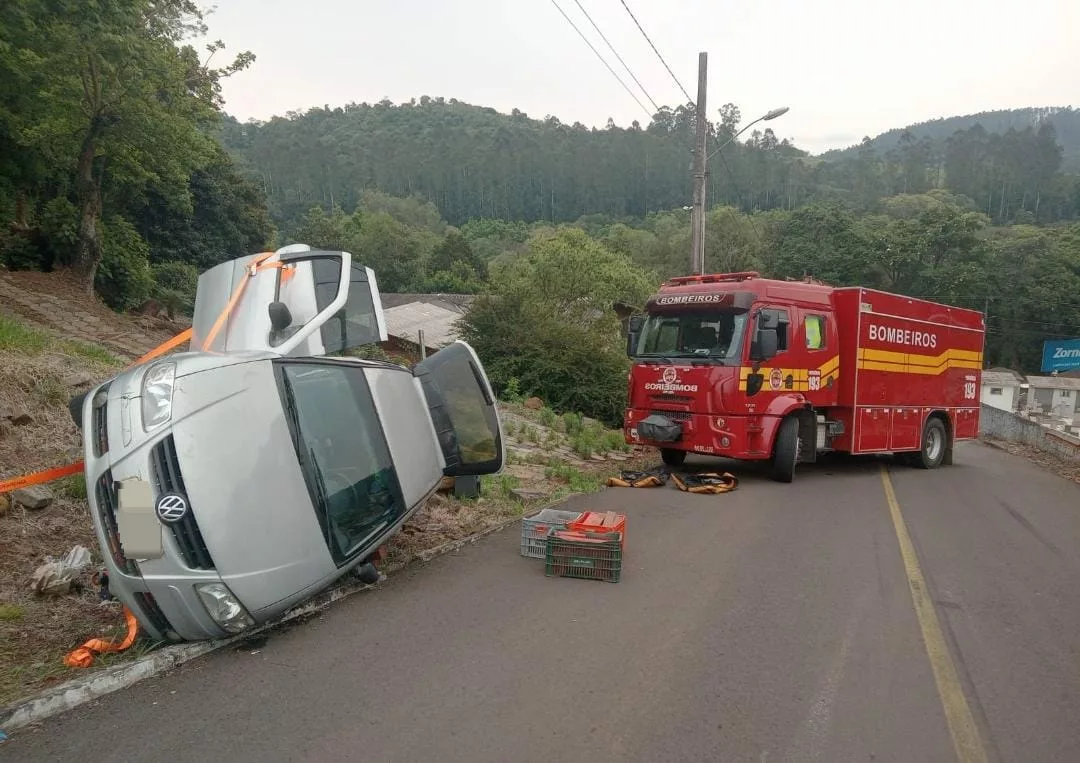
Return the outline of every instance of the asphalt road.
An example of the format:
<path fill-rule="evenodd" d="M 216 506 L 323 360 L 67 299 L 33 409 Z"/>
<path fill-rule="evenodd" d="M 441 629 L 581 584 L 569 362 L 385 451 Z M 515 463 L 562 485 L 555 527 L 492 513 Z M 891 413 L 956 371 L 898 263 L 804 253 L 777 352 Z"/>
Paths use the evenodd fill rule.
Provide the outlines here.
<path fill-rule="evenodd" d="M 613 489 L 574 506 L 622 510 L 628 515 L 627 554 L 620 584 L 544 577 L 542 562 L 519 557 L 517 526 L 433 563 L 397 574 L 375 591 L 340 602 L 322 617 L 277 634 L 258 650 L 222 652 L 19 734 L 0 747 L 0 760 L 235 761 L 320 760 L 395 761 L 946 761 L 958 759 L 954 739 L 967 740 L 990 761 L 1080 761 L 1080 487 L 989 447 L 970 445 L 959 448 L 956 465 L 929 472 L 898 466 L 888 468 L 897 503 L 890 507 L 878 462 L 849 461 L 804 468 L 791 486 L 772 483 L 742 467 L 740 490 L 721 496 L 684 495 L 672 487 L 648 490 Z M 907 528 L 912 554 L 905 560 L 898 538 Z M 927 604 L 918 610 L 908 578 Z"/>

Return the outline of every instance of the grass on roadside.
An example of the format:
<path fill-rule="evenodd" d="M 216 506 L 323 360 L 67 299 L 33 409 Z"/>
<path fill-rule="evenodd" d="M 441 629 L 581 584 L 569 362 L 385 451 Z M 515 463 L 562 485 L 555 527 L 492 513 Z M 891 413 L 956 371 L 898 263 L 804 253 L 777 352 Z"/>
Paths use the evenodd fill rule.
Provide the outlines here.
<path fill-rule="evenodd" d="M 97 553 L 82 474 L 78 474 L 49 484 L 54 500 L 47 508 L 34 511 L 7 504 L 7 513 L 0 517 L 0 706 L 52 684 L 79 674 L 63 664 L 63 655 L 90 637 L 108 636 L 124 628 L 120 612 L 100 606 L 89 580 L 90 570 L 79 578 L 83 589 L 59 596 L 39 596 L 30 589 L 31 576 L 47 556 L 61 557 L 78 543 Z M 114 375 L 121 362 L 106 351 L 78 342 L 64 340 L 5 316 L 0 316 L 0 410 L 26 415 L 26 422 L 0 425 L 0 479 L 74 462 L 82 456 L 81 442 L 67 405 L 77 388 Z"/>
<path fill-rule="evenodd" d="M 59 339 L 46 332 L 29 327 L 19 321 L 0 315 L 0 351 L 7 351 L 28 356 L 36 356 L 51 352 L 58 353 L 105 366 L 119 366 L 122 362 L 110 353 L 98 347 L 76 341 Z"/>

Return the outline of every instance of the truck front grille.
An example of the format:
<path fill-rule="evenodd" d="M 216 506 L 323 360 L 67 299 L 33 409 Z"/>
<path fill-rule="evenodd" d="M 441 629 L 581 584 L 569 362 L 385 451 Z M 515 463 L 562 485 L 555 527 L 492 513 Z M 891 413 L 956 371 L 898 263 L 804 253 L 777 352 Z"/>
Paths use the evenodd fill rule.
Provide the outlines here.
<path fill-rule="evenodd" d="M 660 415 L 676 421 L 689 421 L 693 415 L 687 411 L 655 410 L 650 410 L 648 415 Z"/>
<path fill-rule="evenodd" d="M 200 570 L 214 570 L 214 563 L 199 528 L 190 499 L 186 491 L 183 477 L 177 455 L 175 443 L 172 435 L 168 435 L 165 439 L 155 445 L 151 452 L 151 466 L 153 478 L 158 496 L 167 493 L 176 493 L 183 496 L 188 503 L 188 510 L 183 518 L 170 526 L 184 561 L 189 568 Z"/>
<path fill-rule="evenodd" d="M 118 489 L 112 477 L 111 471 L 106 471 L 98 480 L 95 487 L 95 500 L 106 538 L 107 551 L 118 568 L 129 575 L 139 575 L 139 568 L 136 561 L 125 558 L 119 536 L 116 514 L 118 506 Z"/>
<path fill-rule="evenodd" d="M 673 403 L 688 404 L 693 402 L 693 397 L 683 395 L 671 394 L 658 394 L 650 396 L 651 400 L 656 403 Z"/>

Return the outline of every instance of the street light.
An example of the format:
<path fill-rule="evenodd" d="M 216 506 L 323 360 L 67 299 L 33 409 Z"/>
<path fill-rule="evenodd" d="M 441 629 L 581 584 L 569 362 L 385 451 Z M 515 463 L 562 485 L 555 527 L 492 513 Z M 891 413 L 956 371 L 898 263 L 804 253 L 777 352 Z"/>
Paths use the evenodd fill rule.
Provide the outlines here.
<path fill-rule="evenodd" d="M 789 112 L 789 107 L 785 106 L 773 109 L 749 123 L 712 152 L 705 157 L 705 174 L 708 174 L 707 165 L 709 160 L 734 141 L 748 129 L 759 122 L 773 120 Z M 700 265 L 701 274 L 705 272 L 705 210 L 706 204 L 705 197 L 707 189 L 707 184 L 701 195 L 701 209 L 696 224 L 700 226 L 698 261 Z"/>
<path fill-rule="evenodd" d="M 785 106 L 770 110 L 769 112 L 749 123 L 706 157 L 706 162 L 739 137 L 743 133 L 751 127 L 759 122 L 773 120 L 785 114 L 789 111 L 789 107 Z"/>

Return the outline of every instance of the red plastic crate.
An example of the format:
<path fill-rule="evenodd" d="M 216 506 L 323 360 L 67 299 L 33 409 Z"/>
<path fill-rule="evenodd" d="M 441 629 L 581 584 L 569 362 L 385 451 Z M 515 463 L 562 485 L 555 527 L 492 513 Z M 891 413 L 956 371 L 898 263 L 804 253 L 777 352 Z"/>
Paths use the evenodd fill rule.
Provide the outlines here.
<path fill-rule="evenodd" d="M 568 523 L 567 529 L 576 532 L 598 534 L 619 533 L 621 537 L 621 549 L 625 551 L 626 529 L 626 515 L 614 512 L 602 512 L 586 511 L 577 519 Z"/>

